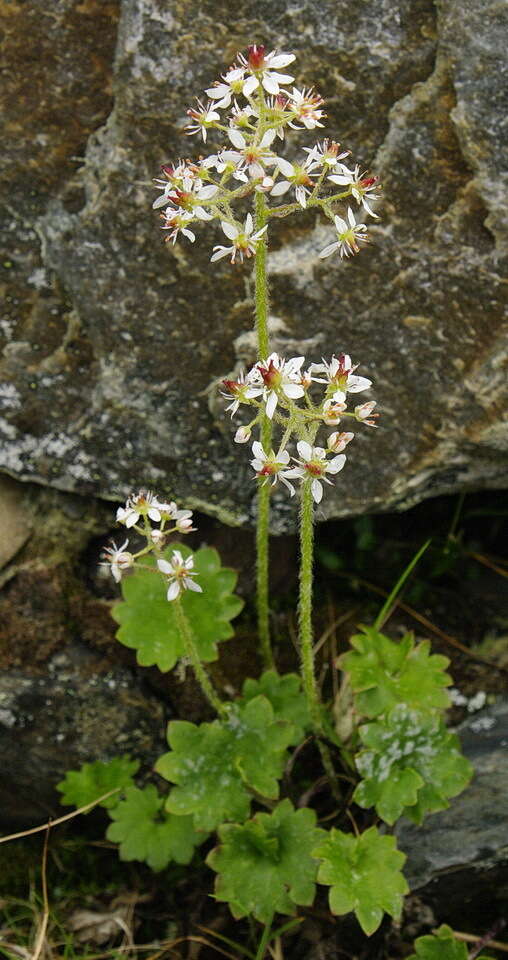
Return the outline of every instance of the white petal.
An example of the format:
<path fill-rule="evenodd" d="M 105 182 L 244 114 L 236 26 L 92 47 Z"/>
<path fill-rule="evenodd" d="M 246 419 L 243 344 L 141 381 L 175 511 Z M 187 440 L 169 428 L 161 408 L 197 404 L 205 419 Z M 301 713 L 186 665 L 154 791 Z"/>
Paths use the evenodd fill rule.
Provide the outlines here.
<path fill-rule="evenodd" d="M 303 479 L 305 476 L 305 470 L 301 467 L 295 467 L 290 470 L 284 471 L 284 476 L 289 477 L 295 479 Z"/>
<path fill-rule="evenodd" d="M 305 391 L 300 385 L 291 383 L 282 383 L 282 389 L 285 395 L 289 398 L 294 399 L 298 399 L 304 396 Z"/>
<path fill-rule="evenodd" d="M 312 446 L 306 441 L 299 441 L 297 444 L 298 453 L 302 456 L 304 460 L 308 461 L 312 459 L 313 451 Z"/>
<path fill-rule="evenodd" d="M 256 458 L 251 461 L 250 462 L 252 467 L 256 473 L 258 473 L 262 470 L 264 466 L 266 461 L 263 461 L 259 459 Z"/>
<path fill-rule="evenodd" d="M 218 191 L 218 186 L 213 184 L 209 184 L 200 189 L 197 194 L 198 199 L 202 200 L 211 199 Z"/>
<path fill-rule="evenodd" d="M 186 237 L 192 242 L 195 242 L 195 235 L 191 230 L 187 229 L 182 229 L 182 234 Z"/>
<path fill-rule="evenodd" d="M 268 73 L 263 76 L 262 80 L 262 84 L 265 90 L 269 93 L 276 96 L 279 92 L 279 85 L 276 79 L 276 75 L 272 75 Z"/>
<path fill-rule="evenodd" d="M 294 166 L 289 162 L 283 158 L 278 157 L 277 161 L 277 165 L 284 176 L 288 177 L 289 176 L 293 176 L 295 172 Z"/>
<path fill-rule="evenodd" d="M 331 399 L 335 402 L 338 403 L 345 403 L 346 399 L 346 393 L 342 391 L 339 390 L 334 393 Z"/>
<path fill-rule="evenodd" d="M 152 205 L 152 209 L 156 209 L 168 204 L 168 194 L 164 193 L 156 199 Z"/>
<path fill-rule="evenodd" d="M 194 214 L 197 219 L 205 221 L 213 220 L 213 216 L 202 207 L 198 206 L 194 208 Z"/>
<path fill-rule="evenodd" d="M 180 585 L 178 581 L 174 580 L 168 587 L 167 596 L 167 601 L 171 601 L 175 600 L 178 596 L 180 592 Z"/>
<path fill-rule="evenodd" d="M 229 138 L 232 143 L 237 149 L 241 150 L 245 149 L 246 145 L 246 141 L 244 137 L 238 129 L 234 128 L 230 128 L 228 131 Z"/>
<path fill-rule="evenodd" d="M 334 216 L 334 220 L 337 231 L 341 234 L 347 232 L 349 229 L 349 227 L 345 220 L 338 216 Z"/>
<path fill-rule="evenodd" d="M 322 499 L 323 493 L 323 488 L 321 482 L 316 478 L 312 480 L 311 489 L 313 498 L 316 503 L 320 503 Z"/>
<path fill-rule="evenodd" d="M 258 441 L 254 441 L 252 445 L 252 451 L 255 457 L 262 461 L 266 461 L 266 455 L 263 448 L 262 444 Z"/>
<path fill-rule="evenodd" d="M 290 83 L 294 81 L 294 77 L 293 76 L 280 73 L 276 73 L 271 74 L 272 78 L 277 80 L 278 84 L 285 84 Z"/>
<path fill-rule="evenodd" d="M 184 578 L 184 584 L 186 588 L 192 591 L 201 593 L 203 591 L 200 585 L 190 578 Z"/>
<path fill-rule="evenodd" d="M 351 182 L 349 177 L 343 176 L 337 176 L 333 175 L 326 178 L 329 180 L 339 185 L 345 185 Z"/>
<path fill-rule="evenodd" d="M 282 180 L 275 183 L 275 184 L 271 191 L 271 196 L 280 196 L 284 194 L 288 191 L 291 186 L 290 182 L 286 180 Z"/>
<path fill-rule="evenodd" d="M 268 396 L 266 407 L 266 414 L 269 419 L 272 419 L 277 405 L 278 400 L 277 395 L 274 391 L 271 391 Z"/>
<path fill-rule="evenodd" d="M 285 464 L 289 463 L 290 457 L 290 456 L 287 450 L 284 450 L 277 455 L 277 462 Z"/>
<path fill-rule="evenodd" d="M 357 226 L 356 225 L 356 220 L 353 212 L 351 207 L 348 207 L 348 219 L 351 227 Z"/>
<path fill-rule="evenodd" d="M 354 376 L 349 376 L 347 384 L 347 391 L 353 393 L 361 392 L 367 389 L 372 386 L 372 382 L 367 378 L 362 377 L 353 375 Z"/>
<path fill-rule="evenodd" d="M 223 83 L 205 90 L 207 95 L 210 99 L 217 100 L 222 98 L 230 93 L 230 89 L 228 85 Z"/>
<path fill-rule="evenodd" d="M 148 511 L 148 517 L 154 521 L 158 523 L 161 519 L 161 515 L 158 509 L 154 507 L 151 507 Z"/>
<path fill-rule="evenodd" d="M 127 516 L 125 520 L 124 519 L 125 525 L 128 529 L 129 528 L 133 527 L 137 522 L 139 518 L 139 514 L 135 512 Z"/>
<path fill-rule="evenodd" d="M 210 259 L 211 263 L 219 260 L 226 256 L 233 251 L 233 248 L 219 247 L 214 247 L 214 252 Z"/>
<path fill-rule="evenodd" d="M 260 148 L 263 149 L 270 146 L 273 142 L 276 136 L 276 129 L 270 129 L 265 132 L 262 138 L 259 145 Z"/>
<path fill-rule="evenodd" d="M 253 227 L 253 220 L 252 216 L 249 212 L 246 217 L 244 228 L 244 233 L 248 236 L 252 233 Z"/>
<path fill-rule="evenodd" d="M 254 76 L 249 76 L 243 85 L 243 93 L 246 98 L 258 87 L 258 79 Z"/>
<path fill-rule="evenodd" d="M 327 472 L 334 474 L 338 473 L 343 467 L 347 458 L 343 454 L 335 457 L 328 463 L 327 468 Z"/>
<path fill-rule="evenodd" d="M 319 259 L 323 259 L 329 256 L 336 250 L 340 247 L 338 242 L 334 242 L 323 249 L 319 254 Z"/>
<path fill-rule="evenodd" d="M 269 63 L 270 68 L 279 69 L 287 66 L 295 60 L 296 56 L 293 54 L 284 54 L 275 54 L 274 56 L 268 55 L 266 59 Z"/>
<path fill-rule="evenodd" d="M 239 233 L 240 232 L 236 226 L 226 221 L 221 221 L 221 225 L 222 229 L 225 234 L 229 239 L 234 240 L 238 237 Z"/>

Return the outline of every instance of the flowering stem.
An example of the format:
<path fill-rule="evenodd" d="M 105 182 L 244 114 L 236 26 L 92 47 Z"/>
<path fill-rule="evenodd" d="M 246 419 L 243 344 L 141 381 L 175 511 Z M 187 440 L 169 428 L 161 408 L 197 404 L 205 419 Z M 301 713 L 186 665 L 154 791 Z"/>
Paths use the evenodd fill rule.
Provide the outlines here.
<path fill-rule="evenodd" d="M 257 607 L 259 635 L 263 660 L 267 667 L 273 666 L 273 655 L 270 643 L 269 616 L 269 534 L 270 490 L 269 486 L 260 484 L 258 488 L 256 541 L 257 563 Z M 258 359 L 265 359 L 269 353 L 268 314 L 268 288 L 266 270 L 267 242 L 266 232 L 259 239 L 256 250 L 255 267 L 255 314 L 258 345 Z M 260 192 L 255 193 L 255 202 L 256 232 L 266 225 L 267 209 L 264 195 Z M 264 450 L 270 452 L 272 439 L 272 423 L 265 414 L 261 421 L 261 442 Z"/>
<path fill-rule="evenodd" d="M 312 623 L 312 598 L 314 529 L 313 528 L 313 500 L 310 480 L 302 483 L 301 496 L 300 531 L 300 549 L 301 553 L 300 566 L 299 623 L 300 641 L 300 651 L 304 691 L 306 696 L 315 733 L 321 732 L 321 722 L 319 704 L 319 696 L 314 670 Z"/>
<path fill-rule="evenodd" d="M 219 715 L 224 715 L 226 711 L 226 707 L 217 694 L 200 660 L 191 628 L 182 606 L 179 595 L 173 602 L 177 620 L 178 628 L 184 640 L 186 653 L 190 660 L 196 676 L 206 698 Z"/>

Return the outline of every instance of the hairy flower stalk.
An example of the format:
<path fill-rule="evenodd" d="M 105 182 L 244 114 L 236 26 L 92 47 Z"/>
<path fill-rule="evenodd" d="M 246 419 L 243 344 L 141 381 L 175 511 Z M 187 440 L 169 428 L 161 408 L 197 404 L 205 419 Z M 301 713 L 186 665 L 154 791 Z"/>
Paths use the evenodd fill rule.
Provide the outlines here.
<path fill-rule="evenodd" d="M 189 623 L 182 606 L 181 601 L 178 595 L 174 602 L 174 607 L 179 630 L 184 641 L 186 653 L 190 661 L 197 679 L 206 698 L 214 709 L 220 716 L 224 716 L 227 712 L 226 705 L 221 701 L 210 680 L 207 673 L 202 664 L 197 650 L 193 634 Z"/>

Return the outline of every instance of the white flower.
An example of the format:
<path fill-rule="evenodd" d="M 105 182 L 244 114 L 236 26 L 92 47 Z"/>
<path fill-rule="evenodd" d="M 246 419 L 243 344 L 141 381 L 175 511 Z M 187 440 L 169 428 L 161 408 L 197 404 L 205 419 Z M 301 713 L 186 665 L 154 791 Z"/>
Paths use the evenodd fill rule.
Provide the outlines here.
<path fill-rule="evenodd" d="M 311 178 L 317 174 L 311 174 L 308 160 L 301 166 L 293 164 L 282 158 L 277 158 L 277 167 L 286 179 L 277 181 L 270 191 L 272 196 L 279 196 L 284 194 L 293 186 L 295 189 L 295 197 L 297 202 L 304 208 L 306 207 L 306 200 L 307 196 L 314 185 Z"/>
<path fill-rule="evenodd" d="M 323 373 L 323 377 L 311 376 L 317 382 L 327 383 L 333 392 L 332 399 L 338 404 L 345 403 L 347 393 L 355 393 L 362 392 L 372 386 L 372 381 L 367 378 L 355 375 L 354 372 L 359 364 L 353 366 L 349 355 L 340 354 L 338 358 L 333 356 L 330 362 L 323 360 L 321 364 L 311 364 L 310 371 L 311 375 L 317 373 Z"/>
<path fill-rule="evenodd" d="M 167 503 L 162 503 L 157 500 L 157 506 L 163 519 L 169 519 L 175 522 L 175 527 L 179 532 L 184 533 L 193 532 L 196 528 L 192 528 L 192 511 L 185 509 L 179 509 L 174 501 Z"/>
<path fill-rule="evenodd" d="M 266 403 L 266 413 L 269 419 L 272 419 L 281 393 L 290 400 L 298 399 L 304 396 L 305 390 L 302 384 L 300 369 L 305 360 L 304 356 L 292 358 L 288 360 L 279 357 L 277 353 L 272 353 L 266 360 L 259 363 L 250 371 L 249 378 L 253 385 L 250 391 L 250 396 L 263 395 Z M 257 390 L 257 394 L 252 391 Z"/>
<path fill-rule="evenodd" d="M 243 82 L 243 94 L 248 98 L 260 85 L 270 94 L 278 95 L 280 83 L 284 85 L 292 82 L 294 77 L 276 72 L 276 71 L 287 66 L 295 60 L 295 54 L 278 54 L 274 51 L 265 55 L 265 47 L 261 45 L 250 45 L 248 49 L 248 59 L 241 53 L 238 58 L 240 63 L 251 75 Z"/>
<path fill-rule="evenodd" d="M 242 371 L 238 376 L 238 380 L 225 379 L 221 382 L 228 392 L 220 392 L 225 399 L 233 401 L 226 407 L 226 412 L 230 410 L 232 419 L 238 410 L 241 403 L 249 403 L 251 398 L 257 396 L 261 395 L 262 391 L 251 387 L 249 377 L 245 378 Z"/>
<path fill-rule="evenodd" d="M 373 192 L 379 183 L 379 178 L 376 176 L 367 176 L 365 172 L 361 174 L 359 165 L 355 166 L 354 170 L 351 170 L 344 165 L 339 163 L 334 174 L 330 175 L 327 179 L 339 185 L 349 185 L 353 196 L 373 218 L 379 219 L 378 215 L 374 213 L 369 204 L 369 199 L 374 201 L 380 199 L 379 195 Z"/>
<path fill-rule="evenodd" d="M 252 140 L 248 141 L 242 132 L 235 128 L 229 128 L 228 135 L 230 140 L 236 150 L 224 150 L 221 155 L 224 160 L 236 166 L 235 177 L 247 182 L 246 170 L 251 180 L 265 177 L 265 165 L 273 165 L 278 158 L 269 149 L 276 135 L 276 131 L 272 129 L 265 132 L 259 144 L 255 144 Z"/>
<path fill-rule="evenodd" d="M 121 507 L 117 510 L 116 518 L 117 522 L 123 523 L 127 528 L 133 527 L 138 521 L 140 517 L 147 517 L 156 522 L 161 521 L 161 514 L 158 508 L 158 504 L 156 499 L 152 493 L 142 491 L 136 495 L 128 498 L 125 508 Z"/>
<path fill-rule="evenodd" d="M 119 548 L 114 541 L 111 541 L 112 546 L 107 548 L 103 551 L 103 555 L 106 565 L 110 566 L 111 572 L 116 582 L 120 582 L 123 572 L 134 565 L 134 556 L 129 552 L 124 551 L 128 544 L 128 538 Z"/>
<path fill-rule="evenodd" d="M 323 407 L 323 422 L 328 426 L 338 425 L 343 413 L 346 409 L 346 405 L 344 402 L 335 400 L 331 398 L 324 402 Z"/>
<path fill-rule="evenodd" d="M 370 401 L 355 407 L 355 414 L 357 419 L 372 427 L 376 427 L 377 425 L 374 419 L 380 415 L 372 412 L 376 406 L 376 401 Z"/>
<path fill-rule="evenodd" d="M 323 495 L 323 489 L 321 481 L 331 484 L 326 475 L 328 473 L 333 475 L 338 473 L 344 466 L 346 458 L 343 454 L 336 456 L 330 461 L 326 459 L 327 451 L 320 447 L 313 447 L 306 441 L 299 441 L 297 445 L 298 452 L 302 460 L 296 461 L 301 465 L 293 469 L 292 476 L 298 477 L 302 480 L 308 480 L 312 477 L 311 486 L 312 495 L 315 503 L 320 503 Z"/>
<path fill-rule="evenodd" d="M 328 436 L 327 445 L 328 450 L 337 454 L 342 452 L 350 441 L 351 442 L 354 438 L 354 433 L 350 432 L 335 432 Z"/>
<path fill-rule="evenodd" d="M 344 151 L 339 154 L 340 144 L 332 140 L 326 139 L 319 143 L 315 144 L 312 148 L 302 148 L 309 154 L 308 159 L 311 170 L 317 167 L 334 168 L 340 160 L 345 158 L 350 155 L 350 151 Z"/>
<path fill-rule="evenodd" d="M 213 86 L 209 88 L 205 91 L 211 100 L 218 101 L 215 105 L 219 108 L 227 107 L 231 104 L 232 96 L 241 93 L 243 88 L 245 73 L 245 67 L 237 67 L 233 66 L 222 76 L 221 81 L 216 81 Z"/>
<path fill-rule="evenodd" d="M 296 119 L 302 123 L 305 128 L 310 129 L 324 126 L 320 121 L 325 115 L 323 110 L 319 109 L 324 102 L 321 96 L 315 92 L 312 88 L 299 90 L 294 86 L 292 92 L 288 94 L 290 105 L 292 112 L 296 113 Z M 300 129 L 293 120 L 288 125 L 293 128 Z"/>
<path fill-rule="evenodd" d="M 273 450 L 268 454 L 266 454 L 260 441 L 255 441 L 252 446 L 254 457 L 251 464 L 258 478 L 264 478 L 263 482 L 266 483 L 271 477 L 274 486 L 279 478 L 289 490 L 291 497 L 296 492 L 293 486 L 286 477 L 295 475 L 294 468 L 287 470 L 290 459 L 289 453 L 285 450 L 275 454 Z"/>
<path fill-rule="evenodd" d="M 220 114 L 213 109 L 213 105 L 210 101 L 206 106 L 199 100 L 197 100 L 198 109 L 192 108 L 187 111 L 187 115 L 195 122 L 187 125 L 186 129 L 187 135 L 193 135 L 200 132 L 202 136 L 203 141 L 206 142 L 207 136 L 207 129 L 211 127 L 215 127 L 220 119 Z"/>
<path fill-rule="evenodd" d="M 194 560 L 192 555 L 184 560 L 180 551 L 176 550 L 172 553 L 171 560 L 157 559 L 157 565 L 159 569 L 168 579 L 168 586 L 167 597 L 168 601 L 172 601 L 176 599 L 182 590 L 187 589 L 196 592 L 202 592 L 202 587 L 192 579 L 197 574 L 193 572 Z"/>
<path fill-rule="evenodd" d="M 179 232 L 193 243 L 195 240 L 195 233 L 189 229 L 189 225 L 194 219 L 193 215 L 185 212 L 181 213 L 168 206 L 166 211 L 160 215 L 163 221 L 161 229 L 172 231 L 164 239 L 166 243 L 172 241 L 175 245 Z"/>
<path fill-rule="evenodd" d="M 220 245 L 216 245 L 211 260 L 213 262 L 231 254 L 231 263 L 235 263 L 237 256 L 242 263 L 245 256 L 247 258 L 256 253 L 258 241 L 267 229 L 266 225 L 255 234 L 252 233 L 253 229 L 253 221 L 250 212 L 246 218 L 243 230 L 237 226 L 225 221 L 221 221 L 221 226 L 224 233 L 232 242 L 232 246 L 226 247 Z"/>
<path fill-rule="evenodd" d="M 337 249 L 341 258 L 346 257 L 359 252 L 358 242 L 369 243 L 369 238 L 366 234 L 367 228 L 364 223 L 357 223 L 353 212 L 349 206 L 347 215 L 349 223 L 338 216 L 333 217 L 338 237 L 337 241 L 329 245 L 320 252 L 319 257 L 322 259 L 329 256 Z"/>

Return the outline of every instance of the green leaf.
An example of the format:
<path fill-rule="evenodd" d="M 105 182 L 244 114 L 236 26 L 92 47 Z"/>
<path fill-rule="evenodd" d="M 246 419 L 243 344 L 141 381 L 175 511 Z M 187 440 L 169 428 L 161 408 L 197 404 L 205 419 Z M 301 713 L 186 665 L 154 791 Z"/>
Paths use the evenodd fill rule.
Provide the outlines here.
<path fill-rule="evenodd" d="M 356 765 L 363 778 L 354 792 L 353 799 L 362 807 L 375 806 L 378 815 L 390 825 L 403 813 L 419 824 L 427 812 L 448 808 L 448 799 L 461 792 L 467 784 L 473 772 L 471 764 L 461 753 L 458 738 L 448 731 L 440 719 L 433 714 L 412 710 L 405 704 L 399 704 L 385 717 L 360 727 L 360 737 L 367 748 L 356 756 Z"/>
<path fill-rule="evenodd" d="M 342 915 L 353 911 L 365 933 L 370 936 L 379 926 L 385 912 L 398 919 L 401 913 L 403 897 L 409 889 L 401 870 L 406 856 L 397 849 L 395 837 L 380 835 L 376 827 L 372 827 L 359 836 L 344 833 L 333 828 L 326 840 L 313 850 L 313 855 L 322 859 L 318 872 L 318 882 L 331 886 L 329 900 L 332 913 Z"/>
<path fill-rule="evenodd" d="M 287 798 L 277 806 L 272 813 L 259 813 L 245 824 L 226 824 L 219 828 L 220 845 L 209 853 L 207 862 L 218 874 L 215 890 L 216 899 L 228 902 L 235 919 L 251 914 L 264 924 L 270 923 L 275 913 L 295 914 L 295 905 L 310 905 L 314 900 L 317 862 L 313 857 L 312 850 L 325 833 L 316 826 L 316 814 L 308 808 L 295 811 Z"/>
<path fill-rule="evenodd" d="M 163 870 L 172 860 L 182 865 L 189 863 L 194 853 L 194 847 L 205 839 L 204 834 L 199 834 L 194 830 L 192 818 L 173 816 L 164 812 L 164 797 L 160 796 L 153 785 L 149 785 L 142 789 L 131 786 L 126 789 L 125 798 L 109 813 L 113 820 L 107 831 L 107 839 L 120 844 L 119 853 L 121 859 L 125 861 L 137 860 L 144 861 L 155 871 Z"/>
<path fill-rule="evenodd" d="M 398 644 L 372 627 L 364 627 L 362 633 L 352 637 L 351 642 L 355 649 L 341 656 L 337 664 L 350 675 L 357 710 L 362 715 L 373 718 L 402 702 L 415 709 L 426 710 L 441 710 L 449 707 L 450 699 L 445 687 L 451 684 L 451 677 L 444 671 L 450 662 L 445 656 L 430 653 L 430 642 L 424 641 L 415 645 L 414 637 L 408 633 Z"/>
<path fill-rule="evenodd" d="M 176 814 L 193 814 L 196 828 L 211 831 L 224 821 L 244 819 L 249 815 L 251 798 L 247 786 L 266 797 L 276 799 L 278 795 L 278 780 L 282 775 L 287 756 L 286 748 L 294 740 L 294 730 L 290 724 L 275 720 L 272 706 L 264 696 L 258 696 L 245 704 L 233 704 L 227 718 L 197 725 L 184 721 L 171 721 L 168 728 L 168 741 L 172 750 L 159 759 L 156 769 L 162 776 L 176 785 L 170 793 L 167 802 L 167 809 Z"/>
<path fill-rule="evenodd" d="M 244 683 L 242 695 L 242 701 L 247 702 L 259 695 L 264 695 L 272 705 L 275 718 L 292 724 L 294 728 L 294 736 L 290 743 L 297 744 L 301 742 L 311 725 L 310 715 L 306 699 L 302 689 L 301 678 L 296 674 L 279 675 L 275 670 L 266 670 L 258 680 L 248 678 Z"/>
<path fill-rule="evenodd" d="M 467 960 L 468 956 L 468 952 L 465 943 L 456 939 L 451 928 L 446 925 L 441 925 L 433 934 L 420 937 L 415 942 L 416 953 L 410 956 L 407 960 Z M 489 960 L 489 958 L 483 955 L 477 960 Z"/>
<path fill-rule="evenodd" d="M 57 784 L 57 788 L 63 795 L 59 801 L 64 805 L 71 805 L 80 808 L 94 802 L 98 798 L 112 790 L 130 785 L 134 776 L 139 768 L 139 762 L 131 759 L 126 755 L 116 757 L 108 762 L 97 761 L 83 764 L 79 770 L 67 772 L 65 778 Z M 118 792 L 100 803 L 100 805 L 109 810 L 119 803 L 120 793 Z"/>
<path fill-rule="evenodd" d="M 171 670 L 184 652 L 183 640 L 178 630 L 174 606 L 166 599 L 167 587 L 164 577 L 149 570 L 137 570 L 121 581 L 124 600 L 113 608 L 112 616 L 120 625 L 116 636 L 122 644 L 137 651 L 137 662 L 143 666 L 155 665 L 163 672 Z M 179 549 L 185 559 L 193 553 L 195 570 L 203 594 L 185 590 L 180 599 L 194 634 L 200 659 L 206 663 L 218 659 L 217 643 L 232 636 L 233 632 L 230 621 L 242 610 L 243 601 L 232 593 L 238 577 L 233 570 L 221 567 L 219 555 L 215 549 L 206 547 L 193 552 L 184 544 L 172 543 L 161 555 L 168 560 L 175 549 Z M 148 557 L 144 561 L 145 565 L 155 568 L 154 557 Z"/>

